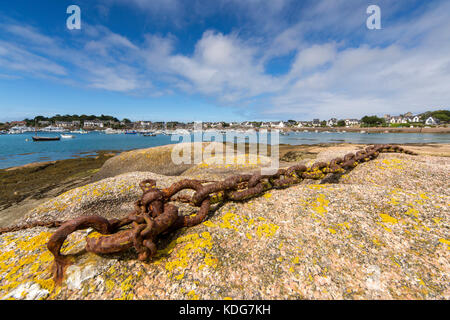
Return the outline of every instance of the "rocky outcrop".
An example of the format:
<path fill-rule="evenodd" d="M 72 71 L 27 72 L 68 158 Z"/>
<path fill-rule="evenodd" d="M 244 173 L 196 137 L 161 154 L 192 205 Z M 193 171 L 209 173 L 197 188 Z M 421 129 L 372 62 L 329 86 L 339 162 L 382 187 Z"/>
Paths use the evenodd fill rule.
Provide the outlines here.
<path fill-rule="evenodd" d="M 93 176 L 93 181 L 97 181 L 103 179 L 116 176 L 124 173 L 141 171 L 142 172 L 150 172 L 170 176 L 177 176 L 193 166 L 194 166 L 194 162 L 190 163 L 175 164 L 172 160 L 172 153 L 173 149 L 183 150 L 187 143 L 160 146 L 151 148 L 135 150 L 124 152 L 106 161 L 99 171 Z M 224 145 L 216 143 L 192 143 L 191 158 L 193 161 L 195 145 L 201 144 L 202 150 L 211 144 L 223 146 Z"/>
<path fill-rule="evenodd" d="M 257 198 L 244 202 L 230 202 L 211 210 L 207 220 L 199 225 L 164 237 L 158 242 L 158 254 L 148 263 L 138 262 L 135 250 L 119 254 L 98 256 L 84 251 L 85 236 L 97 236 L 87 230 L 71 234 L 63 247 L 63 253 L 72 254 L 73 263 L 67 270 L 61 287 L 55 287 L 51 277 L 52 256 L 44 246 L 54 230 L 41 227 L 0 235 L 0 298 L 7 299 L 275 299 L 449 299 L 449 261 L 448 205 L 450 201 L 450 172 L 447 158 L 384 153 L 376 160 L 361 164 L 352 171 L 342 176 L 339 184 L 320 181 L 309 182 L 281 190 L 272 190 Z M 69 218 L 83 214 L 98 213 L 108 217 L 120 215 L 141 194 L 136 183 L 145 178 L 155 178 L 160 188 L 169 185 L 181 177 L 168 177 L 145 172 L 133 172 L 110 178 L 70 191 L 31 211 L 26 219 L 62 217 Z M 317 158 L 325 160 L 336 154 L 331 150 L 319 154 Z"/>

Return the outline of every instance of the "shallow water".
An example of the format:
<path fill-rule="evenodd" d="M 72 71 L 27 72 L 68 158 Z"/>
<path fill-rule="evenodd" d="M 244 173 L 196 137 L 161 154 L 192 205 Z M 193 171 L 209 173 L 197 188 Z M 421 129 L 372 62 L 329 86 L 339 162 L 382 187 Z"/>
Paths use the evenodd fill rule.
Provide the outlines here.
<path fill-rule="evenodd" d="M 154 137 L 146 137 L 136 134 L 114 134 L 110 135 L 98 133 L 80 134 L 74 134 L 75 139 L 62 139 L 58 141 L 32 142 L 33 132 L 14 135 L 0 135 L 0 168 L 5 168 L 22 165 L 33 162 L 67 159 L 94 154 L 99 150 L 113 150 L 122 151 L 178 143 L 171 140 L 171 135 L 158 135 Z M 404 144 L 409 143 L 450 143 L 450 134 L 387 133 L 379 133 L 363 134 L 359 133 L 313 132 L 297 132 L 286 135 L 279 135 L 280 143 L 293 145 L 327 143 L 359 143 L 363 144 L 392 143 Z M 39 133 L 43 136 L 56 136 L 56 133 Z"/>

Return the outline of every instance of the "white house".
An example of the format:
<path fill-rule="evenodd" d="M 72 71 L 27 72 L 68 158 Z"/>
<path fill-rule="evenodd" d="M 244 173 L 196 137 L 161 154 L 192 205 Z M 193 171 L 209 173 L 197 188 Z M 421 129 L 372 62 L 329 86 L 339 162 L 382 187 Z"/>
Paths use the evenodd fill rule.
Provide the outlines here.
<path fill-rule="evenodd" d="M 138 122 L 140 126 L 145 128 L 146 127 L 150 127 L 152 124 L 152 122 L 148 121 L 140 121 Z"/>
<path fill-rule="evenodd" d="M 438 120 L 433 118 L 433 116 L 432 118 L 431 116 L 427 118 L 425 122 L 426 125 L 436 125 L 438 124 Z"/>
<path fill-rule="evenodd" d="M 355 119 L 345 119 L 345 125 L 348 126 L 358 125 L 360 122 L 359 120 Z"/>
<path fill-rule="evenodd" d="M 391 118 L 389 122 L 392 124 L 399 124 L 408 122 L 401 117 L 401 116 L 395 116 L 391 117 Z"/>
<path fill-rule="evenodd" d="M 420 117 L 417 115 L 413 117 L 412 120 L 413 123 L 417 123 L 421 122 Z"/>
<path fill-rule="evenodd" d="M 56 121 L 55 124 L 57 127 L 69 127 L 73 124 L 71 122 L 63 121 Z"/>
<path fill-rule="evenodd" d="M 103 122 L 99 121 L 95 121 L 87 120 L 88 121 L 84 121 L 84 127 L 98 127 L 103 128 L 104 126 Z"/>
<path fill-rule="evenodd" d="M 284 122 L 282 121 L 278 122 L 280 123 L 271 123 L 272 128 L 273 127 L 280 128 L 284 128 L 285 126 Z"/>
<path fill-rule="evenodd" d="M 17 134 L 25 132 L 32 130 L 26 126 L 15 126 L 9 129 L 9 133 L 13 134 Z"/>
<path fill-rule="evenodd" d="M 331 118 L 331 119 L 327 121 L 327 126 L 331 127 L 338 124 L 336 123 L 338 122 L 336 118 Z"/>

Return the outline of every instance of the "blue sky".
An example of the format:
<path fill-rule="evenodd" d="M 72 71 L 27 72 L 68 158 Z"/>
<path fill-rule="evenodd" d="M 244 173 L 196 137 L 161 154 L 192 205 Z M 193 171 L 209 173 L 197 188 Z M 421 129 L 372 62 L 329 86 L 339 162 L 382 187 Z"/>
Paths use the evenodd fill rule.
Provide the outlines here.
<path fill-rule="evenodd" d="M 416 112 L 449 107 L 450 94 L 450 2 L 445 0 L 424 1 L 408 0 L 389 1 L 331 0 L 298 1 L 284 0 L 222 0 L 210 1 L 190 0 L 116 0 L 82 1 L 48 0 L 30 1 L 17 0 L 0 2 L 0 121 L 19 120 L 37 115 L 72 114 L 108 114 L 133 120 L 220 121 L 265 120 L 355 118 L 368 114 L 399 114 L 409 111 Z M 82 30 L 67 30 L 66 25 L 66 9 L 71 3 L 81 7 Z M 367 7 L 376 3 L 381 9 L 381 30 L 366 29 Z"/>

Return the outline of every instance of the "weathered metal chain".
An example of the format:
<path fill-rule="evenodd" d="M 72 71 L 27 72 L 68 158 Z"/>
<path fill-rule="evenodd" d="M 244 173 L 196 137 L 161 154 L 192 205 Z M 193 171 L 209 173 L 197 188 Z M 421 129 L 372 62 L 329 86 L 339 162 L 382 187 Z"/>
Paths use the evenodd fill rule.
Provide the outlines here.
<path fill-rule="evenodd" d="M 328 173 L 343 173 L 354 168 L 360 163 L 374 159 L 382 152 L 399 152 L 414 155 L 415 153 L 394 145 L 374 145 L 354 153 L 346 154 L 343 158 L 339 157 L 327 162 L 316 162 L 310 168 L 303 165 L 295 165 L 285 169 L 279 169 L 276 173 L 269 175 L 264 175 L 260 173 L 239 175 L 232 176 L 222 181 L 212 182 L 188 179 L 181 180 L 164 189 L 157 188 L 155 180 L 148 179 L 139 183 L 144 195 L 134 205 L 134 210 L 122 219 L 108 219 L 98 216 L 82 216 L 64 223 L 57 221 L 50 226 L 59 226 L 58 230 L 50 237 L 47 246 L 55 259 L 54 277 L 56 282 L 62 281 L 65 266 L 70 263 L 68 258 L 61 254 L 60 250 L 69 234 L 82 229 L 92 228 L 104 236 L 97 237 L 87 237 L 86 251 L 100 254 L 122 252 L 133 247 L 137 250 L 139 260 L 144 261 L 154 256 L 157 250 L 156 243 L 159 235 L 171 232 L 179 228 L 194 226 L 204 221 L 212 204 L 229 200 L 234 201 L 242 201 L 259 195 L 268 190 L 284 188 L 300 183 L 303 179 L 323 179 Z M 184 216 L 178 214 L 178 207 L 171 203 L 175 201 L 186 202 L 200 209 L 194 214 Z M 177 194 L 183 190 L 195 190 L 194 194 L 190 196 Z"/>

